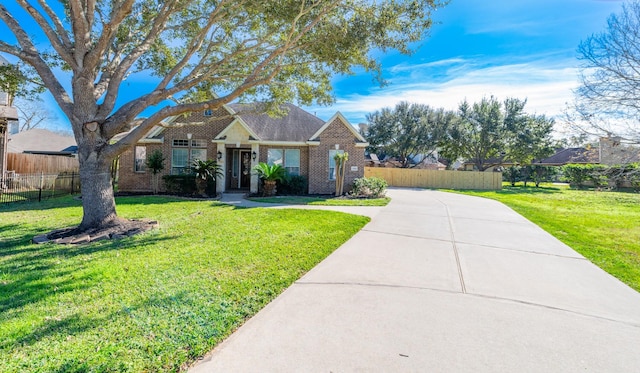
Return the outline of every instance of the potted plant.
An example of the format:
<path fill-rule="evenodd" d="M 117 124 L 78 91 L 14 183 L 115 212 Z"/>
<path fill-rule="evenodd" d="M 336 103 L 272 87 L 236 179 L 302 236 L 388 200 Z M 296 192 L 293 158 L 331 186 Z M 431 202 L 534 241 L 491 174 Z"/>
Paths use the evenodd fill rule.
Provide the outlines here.
<path fill-rule="evenodd" d="M 220 165 L 218 165 L 216 161 L 212 160 L 205 160 L 195 159 L 192 163 L 191 169 L 195 176 L 195 178 L 197 193 L 201 196 L 206 197 L 206 189 L 208 180 L 215 180 L 218 176 L 222 176 L 222 171 Z"/>
<path fill-rule="evenodd" d="M 284 181 L 286 177 L 286 172 L 285 168 L 278 164 L 270 165 L 266 163 L 262 162 L 257 165 L 253 169 L 263 181 L 263 196 L 271 196 L 275 195 L 276 191 L 276 181 Z"/>

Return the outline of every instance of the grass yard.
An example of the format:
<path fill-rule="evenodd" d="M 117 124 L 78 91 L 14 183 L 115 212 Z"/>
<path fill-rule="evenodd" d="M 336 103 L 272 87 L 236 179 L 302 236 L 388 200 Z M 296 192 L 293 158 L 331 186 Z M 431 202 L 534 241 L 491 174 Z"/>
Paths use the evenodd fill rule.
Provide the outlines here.
<path fill-rule="evenodd" d="M 388 197 L 367 199 L 361 198 L 346 198 L 326 197 L 304 196 L 276 196 L 274 197 L 253 197 L 248 199 L 256 202 L 297 205 L 314 205 L 337 206 L 385 206 L 392 200 Z"/>
<path fill-rule="evenodd" d="M 502 202 L 541 227 L 606 271 L 640 292 L 640 193 L 603 192 L 582 190 L 572 190 L 565 186 L 555 186 L 548 184 L 541 188 L 516 186 L 517 187 L 504 186 L 502 191 L 456 191 L 461 193 L 494 199 Z"/>
<path fill-rule="evenodd" d="M 80 202 L 67 197 L 39 203 L 24 203 L 0 207 L 0 372 L 166 372 L 179 371 L 204 354 L 359 230 L 369 218 L 327 211 L 280 209 L 240 209 L 208 201 L 189 201 L 166 197 L 125 197 L 117 199 L 118 215 L 129 218 L 151 218 L 159 221 L 160 229 L 117 241 L 100 241 L 87 246 L 32 245 L 29 240 L 35 235 L 79 223 L 81 216 Z"/>

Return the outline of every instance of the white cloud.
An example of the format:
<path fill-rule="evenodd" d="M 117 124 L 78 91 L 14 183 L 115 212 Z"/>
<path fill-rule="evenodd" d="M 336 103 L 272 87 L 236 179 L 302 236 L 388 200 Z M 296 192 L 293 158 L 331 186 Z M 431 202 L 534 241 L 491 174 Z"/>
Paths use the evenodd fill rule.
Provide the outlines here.
<path fill-rule="evenodd" d="M 337 97 L 337 103 L 330 107 L 318 107 L 311 109 L 321 117 L 329 117 L 337 111 L 341 112 L 354 124 L 365 121 L 366 114 L 387 107 L 392 107 L 401 101 L 406 101 L 427 104 L 433 107 L 443 107 L 447 109 L 455 110 L 463 99 L 474 102 L 491 95 L 501 100 L 511 96 L 528 100 L 526 111 L 530 113 L 544 114 L 548 116 L 559 116 L 567 104 L 573 98 L 572 90 L 578 86 L 577 71 L 572 60 L 548 62 L 548 60 L 541 60 L 527 63 L 497 64 L 493 61 L 491 66 L 479 66 L 477 61 L 463 61 L 459 59 L 450 59 L 445 61 L 440 61 L 412 66 L 403 65 L 387 70 L 393 74 L 390 80 L 392 84 L 386 87 L 373 89 L 366 95 L 352 94 Z M 443 68 L 444 77 L 435 81 L 429 78 L 433 66 Z"/>

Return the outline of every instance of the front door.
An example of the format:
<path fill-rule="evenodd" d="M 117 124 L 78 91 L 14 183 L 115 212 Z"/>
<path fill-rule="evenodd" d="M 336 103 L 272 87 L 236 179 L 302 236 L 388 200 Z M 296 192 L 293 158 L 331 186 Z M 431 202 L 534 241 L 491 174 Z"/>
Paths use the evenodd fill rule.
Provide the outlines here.
<path fill-rule="evenodd" d="M 242 149 L 233 149 L 229 150 L 231 157 L 229 157 L 228 169 L 229 173 L 229 185 L 230 189 L 247 189 L 250 187 L 251 171 L 251 151 Z"/>

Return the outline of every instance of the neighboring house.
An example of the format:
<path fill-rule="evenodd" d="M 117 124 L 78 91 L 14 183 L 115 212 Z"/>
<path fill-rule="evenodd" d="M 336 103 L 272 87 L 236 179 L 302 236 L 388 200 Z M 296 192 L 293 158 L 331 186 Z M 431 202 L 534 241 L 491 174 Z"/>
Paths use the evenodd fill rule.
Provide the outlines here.
<path fill-rule="evenodd" d="M 8 150 L 9 153 L 22 153 L 48 155 L 69 156 L 73 156 L 77 155 L 77 145 L 74 136 L 66 136 L 44 129 L 37 128 L 9 135 Z"/>
<path fill-rule="evenodd" d="M 242 191 L 258 192 L 259 181 L 257 175 L 251 169 L 260 162 L 283 165 L 290 174 L 305 176 L 308 182 L 308 194 L 329 194 L 335 192 L 335 163 L 333 158 L 336 153 L 347 152 L 349 156 L 345 174 L 345 185 L 349 185 L 354 179 L 364 175 L 364 151 L 368 144 L 353 126 L 340 113 L 336 113 L 330 120 L 324 121 L 294 105 L 286 104 L 287 113 L 284 117 L 275 118 L 259 113 L 257 104 L 228 104 L 216 111 L 195 112 L 185 117 L 175 117 L 149 131 L 134 147 L 120 156 L 118 187 L 122 192 L 147 192 L 152 190 L 151 173 L 146 170 L 146 159 L 154 150 L 161 150 L 166 160 L 163 175 L 186 173 L 193 159 L 216 159 L 222 168 L 223 176 L 218 178 L 216 185 L 217 192 Z M 165 186 L 160 185 L 161 192 Z"/>
<path fill-rule="evenodd" d="M 624 164 L 640 162 L 640 148 L 625 143 L 621 138 L 613 137 L 604 137 L 600 138 L 598 147 L 587 148 L 583 147 L 578 147 L 559 149 L 554 154 L 547 158 L 540 160 L 534 160 L 532 164 L 548 166 L 562 166 L 568 164 L 600 164 L 609 165 Z M 465 170 L 472 170 L 476 167 L 471 163 L 467 162 L 463 164 Z M 514 165 L 511 161 L 504 161 L 500 167 L 505 168 Z M 499 161 L 496 158 L 488 161 L 490 163 Z M 495 168 L 491 168 L 486 171 L 492 171 Z"/>
<path fill-rule="evenodd" d="M 591 164 L 600 162 L 598 149 L 589 149 L 582 147 L 573 147 L 575 148 L 558 149 L 556 153 L 549 157 L 538 161 L 534 161 L 533 164 L 547 166 L 562 166 L 568 164 Z"/>

